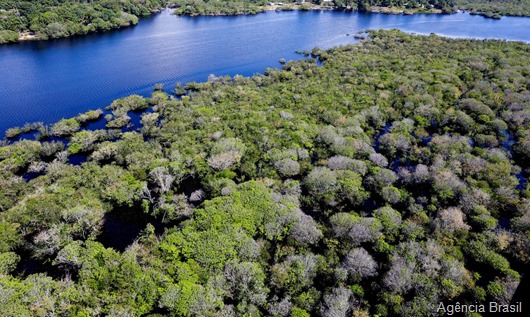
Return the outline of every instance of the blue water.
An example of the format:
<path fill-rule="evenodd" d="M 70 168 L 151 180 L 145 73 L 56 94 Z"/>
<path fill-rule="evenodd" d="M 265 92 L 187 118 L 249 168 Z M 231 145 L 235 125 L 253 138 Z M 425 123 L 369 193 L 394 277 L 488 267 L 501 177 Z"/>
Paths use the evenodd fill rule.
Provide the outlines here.
<path fill-rule="evenodd" d="M 397 28 L 409 32 L 428 34 L 432 32 L 453 37 L 495 38 L 530 42 L 530 18 L 503 17 L 500 21 L 466 14 L 397 16 L 380 14 L 367 14 L 325 11 L 321 12 L 268 12 L 254 16 L 177 18 L 166 11 L 143 20 L 136 27 L 78 38 L 0 46 L 0 136 L 9 127 L 22 125 L 26 122 L 42 121 L 48 124 L 92 109 L 105 107 L 114 99 L 131 94 L 147 95 L 151 92 L 155 83 L 164 83 L 167 90 L 171 90 L 177 82 L 206 81 L 209 74 L 222 75 L 250 75 L 263 72 L 266 67 L 280 67 L 279 58 L 296 59 L 303 58 L 294 51 L 310 49 L 316 46 L 325 48 L 355 42 L 353 35 L 360 30 L 387 28 Z"/>

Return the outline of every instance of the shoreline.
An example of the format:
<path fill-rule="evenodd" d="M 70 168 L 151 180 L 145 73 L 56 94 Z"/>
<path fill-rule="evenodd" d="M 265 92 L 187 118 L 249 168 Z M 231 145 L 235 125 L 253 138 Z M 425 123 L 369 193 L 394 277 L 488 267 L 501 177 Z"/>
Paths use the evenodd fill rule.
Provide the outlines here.
<path fill-rule="evenodd" d="M 62 39 L 78 37 L 95 34 L 102 33 L 106 33 L 110 31 L 114 31 L 128 28 L 136 26 L 142 18 L 147 18 L 160 13 L 170 8 L 166 8 L 154 10 L 148 15 L 142 16 L 137 16 L 138 20 L 134 23 L 130 23 L 129 25 L 123 25 L 119 27 L 110 29 L 105 31 L 91 31 L 87 33 L 83 34 L 74 34 L 67 36 L 63 37 L 51 38 L 45 38 L 39 37 L 39 35 L 32 31 L 26 30 L 18 33 L 18 39 L 13 42 L 9 42 L 1 43 L 0 45 L 7 44 L 13 44 L 26 42 L 39 41 L 45 41 Z"/>
<path fill-rule="evenodd" d="M 112 113 L 109 108 L 111 103 L 118 100 L 132 96 L 137 95 L 136 93 L 131 93 L 115 99 L 107 105 L 97 108 L 89 108 L 84 112 L 72 117 L 59 119 L 53 122 L 45 123 L 40 121 L 26 122 L 24 124 L 12 126 L 4 131 L 0 131 L 3 132 L 3 138 L 0 134 L 0 141 L 18 141 L 21 139 L 29 140 L 20 136 L 24 134 L 30 134 L 34 132 L 38 132 L 40 127 L 45 127 L 50 128 L 55 124 L 62 120 L 69 120 L 73 119 L 78 120 L 79 117 L 90 112 L 96 112 L 104 109 L 105 114 Z M 435 35 L 441 38 L 456 40 L 463 40 L 468 39 L 474 41 L 495 41 L 510 42 L 514 43 L 519 42 L 530 46 L 530 42 L 526 42 L 519 40 L 513 40 L 486 38 L 473 38 L 449 36 L 449 35 L 436 33 Z M 195 90 L 192 88 L 187 88 L 185 94 L 181 95 L 176 95 L 173 91 L 161 90 L 168 95 L 171 100 L 182 100 L 190 97 L 189 93 Z M 364 40 L 370 40 L 370 30 L 348 35 L 360 41 L 349 44 L 347 45 L 357 45 Z M 309 58 L 319 58 L 321 53 L 315 54 L 309 51 L 297 51 L 296 53 L 304 56 L 301 60 Z M 431 35 L 427 33 L 409 32 L 399 31 L 413 37 L 427 37 Z M 84 121 L 79 121 L 82 127 L 94 122 L 104 120 L 104 116 L 100 115 L 97 119 L 93 119 Z M 184 87 L 191 83 L 199 85 L 203 85 L 208 83 L 211 79 L 206 79 L 202 81 L 193 81 L 185 82 Z M 262 73 L 255 73 L 254 75 L 244 76 L 243 77 L 251 78 L 255 76 L 261 76 L 266 75 L 265 69 Z M 7 136 L 9 130 L 20 130 L 15 135 Z M 324 49 L 320 51 L 326 52 L 334 48 Z M 149 95 L 139 95 L 143 98 L 149 98 Z M 297 62 L 298 60 L 289 60 L 289 62 L 293 61 Z M 280 62 L 283 66 L 286 62 Z M 277 70 L 283 70 L 280 66 Z M 217 78 L 226 77 L 222 75 Z M 81 129 L 84 130 L 91 130 L 89 129 Z M 34 126 L 31 128 L 27 127 Z"/>
<path fill-rule="evenodd" d="M 424 19 L 433 21 L 446 20 L 462 20 L 471 19 L 468 14 L 449 15 L 445 16 L 426 15 L 408 18 L 401 16 L 374 16 L 352 12 L 310 12 L 306 14 L 300 13 L 275 13 L 265 14 L 254 17 L 229 18 L 221 19 L 227 21 L 226 25 L 230 27 L 238 21 L 273 20 L 297 20 L 301 18 L 307 19 L 312 22 L 315 19 L 326 19 L 326 21 L 332 21 L 338 19 L 344 20 L 345 30 L 336 35 L 346 41 L 353 41 L 352 37 L 357 38 L 355 35 L 357 30 L 352 31 L 349 25 L 359 19 L 367 19 L 398 21 L 412 21 L 418 19 L 422 20 Z M 105 38 L 108 36 L 114 37 L 116 33 L 120 39 L 122 31 L 105 34 L 94 34 L 86 37 L 71 39 L 64 41 L 59 40 L 48 43 L 46 42 L 24 43 L 17 46 L 26 48 L 35 47 L 47 47 L 66 46 L 73 42 L 77 47 L 78 43 L 83 43 L 87 39 L 88 44 L 95 40 L 98 44 L 98 39 Z M 217 19 L 204 18 L 200 19 L 178 19 L 170 14 L 171 10 L 167 10 L 160 15 L 154 15 L 144 21 L 142 25 L 149 24 L 153 21 L 161 21 L 157 24 L 163 26 L 172 25 L 174 21 L 179 21 L 183 23 L 191 25 L 195 24 L 195 20 L 203 22 L 200 23 L 213 22 L 213 25 L 218 25 Z M 428 35 L 435 33 L 441 36 L 453 38 L 471 38 L 460 34 L 436 32 L 422 27 L 410 32 L 414 33 Z M 25 116 L 11 124 L 5 127 L 22 126 L 27 120 L 28 122 L 43 120 L 39 118 L 29 119 Z M 474 39 L 491 39 L 492 34 L 480 34 L 484 37 L 471 37 Z M 477 24 L 489 22 L 475 16 L 473 19 Z M 133 33 L 137 29 L 127 29 L 123 31 L 125 36 L 132 31 Z M 267 67 L 271 67 L 277 64 L 268 64 L 259 69 L 260 72 Z M 273 62 L 275 63 L 280 57 L 287 57 L 281 52 Z M 515 38 L 507 41 L 523 41 L 525 38 Z M 193 80 L 200 82 L 206 79 L 206 76 Z M 298 46 L 288 52 L 293 52 L 302 47 Z M 506 38 L 500 37 L 496 40 L 507 40 Z M 106 105 L 106 103 L 97 103 L 98 106 Z M 362 31 L 370 28 L 366 27 L 358 30 Z M 215 72 L 215 74 L 225 74 L 219 72 Z M 173 85 L 172 81 L 166 85 Z M 53 122 L 53 118 L 46 122 Z M 325 40 L 330 39 L 326 35 Z M 18 49 L 14 45 L 12 49 Z M 8 46 L 4 49 L 11 49 Z M 137 89 L 137 86 L 130 89 Z M 339 26 L 333 26 L 334 29 Z M 60 101 L 63 99 L 55 99 Z M 333 22 L 328 25 L 333 25 Z"/>
<path fill-rule="evenodd" d="M 288 4 L 280 5 L 274 4 L 276 5 L 268 5 L 260 7 L 261 11 L 254 13 L 238 13 L 230 14 L 221 12 L 201 14 L 177 14 L 173 12 L 171 13 L 180 16 L 194 17 L 207 16 L 230 16 L 249 15 L 253 15 L 265 12 L 276 11 L 340 11 L 364 13 L 385 14 L 392 14 L 397 15 L 401 14 L 405 15 L 422 14 L 453 14 L 451 13 L 446 13 L 439 9 L 433 9 L 435 8 L 427 9 L 422 8 L 416 9 L 408 9 L 397 7 L 386 7 L 372 6 L 369 11 L 362 11 L 350 6 L 345 7 L 311 4 Z M 167 8 L 176 12 L 177 8 Z"/>
<path fill-rule="evenodd" d="M 296 4 L 287 4 L 285 5 L 269 5 L 261 7 L 262 11 L 256 13 L 256 14 L 273 11 L 337 11 L 362 12 L 358 10 L 350 7 L 341 8 L 334 6 L 318 5 L 314 4 L 304 7 L 304 4 L 300 5 Z M 128 28 L 136 26 L 137 24 L 126 26 L 109 30 L 104 32 L 92 32 L 85 34 L 77 34 L 65 37 L 52 39 L 39 37 L 35 32 L 28 31 L 20 32 L 17 41 L 3 44 L 12 44 L 36 41 L 45 41 L 83 36 Z M 419 12 L 415 11 L 410 13 L 406 10 L 399 10 L 395 7 L 377 7 L 373 6 L 367 13 L 396 14 L 394 15 L 402 14 L 406 15 L 419 14 L 443 14 L 440 9 L 439 12 Z M 185 15 L 175 14 L 176 8 L 167 7 L 163 10 L 157 11 L 146 17 L 149 17 L 167 10 L 171 11 L 171 13 L 179 17 L 182 16 L 193 17 L 208 16 L 212 17 L 219 16 L 231 16 L 254 15 L 249 13 L 243 13 L 229 14 L 221 13 L 209 14 Z"/>

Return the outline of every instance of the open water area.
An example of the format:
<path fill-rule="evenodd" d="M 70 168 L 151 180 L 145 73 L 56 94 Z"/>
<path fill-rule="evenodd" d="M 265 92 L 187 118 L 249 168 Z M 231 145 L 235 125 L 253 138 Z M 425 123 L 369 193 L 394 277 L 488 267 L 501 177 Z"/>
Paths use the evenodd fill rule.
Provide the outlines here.
<path fill-rule="evenodd" d="M 43 122 L 49 124 L 61 119 L 75 116 L 90 109 L 103 108 L 115 99 L 132 94 L 149 95 L 156 83 L 163 83 L 168 91 L 172 90 L 177 82 L 206 81 L 210 73 L 218 76 L 251 75 L 264 72 L 267 67 L 280 67 L 278 60 L 283 57 L 287 60 L 305 58 L 294 51 L 309 50 L 315 47 L 327 48 L 357 42 L 353 35 L 360 31 L 371 29 L 396 29 L 421 34 L 434 33 L 450 37 L 489 38 L 530 42 L 530 18 L 503 17 L 500 21 L 462 13 L 448 15 L 426 14 L 407 16 L 334 11 L 286 12 L 268 12 L 250 16 L 220 17 L 176 17 L 168 10 L 141 20 L 137 26 L 106 33 L 58 40 L 20 43 L 0 46 L 0 135 L 9 127 L 20 126 L 27 122 Z"/>

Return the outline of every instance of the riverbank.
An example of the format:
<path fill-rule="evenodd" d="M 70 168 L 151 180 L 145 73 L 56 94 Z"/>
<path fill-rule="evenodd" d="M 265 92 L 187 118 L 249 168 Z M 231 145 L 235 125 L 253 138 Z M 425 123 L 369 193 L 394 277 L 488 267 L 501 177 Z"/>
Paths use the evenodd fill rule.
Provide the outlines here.
<path fill-rule="evenodd" d="M 530 17 L 530 0 L 511 1 L 471 0 L 455 0 L 455 6 L 460 10 L 462 10 L 474 15 L 480 15 L 488 18 L 499 19 L 502 17 L 512 16 L 517 17 Z"/>
<path fill-rule="evenodd" d="M 275 3 L 271 3 L 265 6 L 259 6 L 251 10 L 246 10 L 226 12 L 221 11 L 197 13 L 198 12 L 184 12 L 177 7 L 170 8 L 176 16 L 189 16 L 193 17 L 200 16 L 227 16 L 250 15 L 270 11 L 346 11 L 371 13 L 392 14 L 397 15 L 402 14 L 406 15 L 421 14 L 449 14 L 454 12 L 444 12 L 443 10 L 434 8 L 420 8 L 408 9 L 400 7 L 389 7 L 373 6 L 369 7 L 367 11 L 359 10 L 355 7 L 347 6 L 345 7 L 332 5 L 332 2 L 325 2 L 321 5 L 310 3 L 304 3 L 300 4 L 294 3 L 281 4 Z"/>
<path fill-rule="evenodd" d="M 16 41 L 10 41 L 13 42 L 18 42 L 39 41 L 46 41 L 52 39 L 59 39 L 57 38 L 50 38 L 34 32 L 28 31 L 18 32 L 18 37 Z M 135 26 L 139 23 L 140 19 L 141 18 L 137 18 L 127 24 L 121 25 L 115 28 L 105 31 L 91 31 L 87 33 L 79 34 L 73 34 L 68 36 L 60 37 L 58 38 L 70 38 L 100 33 L 127 28 Z M 149 17 L 155 14 L 161 13 L 164 10 L 158 9 L 153 11 L 148 15 L 144 16 L 143 18 Z M 1 45 L 5 43 L 0 43 Z M 10 42 L 5 42 L 8 43 Z"/>
<path fill-rule="evenodd" d="M 389 7 L 371 6 L 369 12 L 371 13 L 394 14 L 402 14 L 406 15 L 421 14 L 450 14 L 454 12 L 444 12 L 440 9 L 432 8 L 421 8 L 409 9 L 398 7 Z"/>
<path fill-rule="evenodd" d="M 354 36 L 357 32 L 372 29 L 386 29 L 400 27 L 405 31 L 428 35 L 434 33 L 456 38 L 492 38 L 530 42 L 530 35 L 524 31 L 530 28 L 530 19 L 508 17 L 498 21 L 488 20 L 467 14 L 439 15 L 431 14 L 401 15 L 330 11 L 293 12 L 271 12 L 250 16 L 213 18 L 209 17 L 194 18 L 184 17 L 178 18 L 166 11 L 144 19 L 135 27 L 116 31 L 49 41 L 28 41 L 17 44 L 0 46 L 0 63 L 10 68 L 0 76 L 0 99 L 2 103 L 0 110 L 0 133 L 13 126 L 22 126 L 26 122 L 42 121 L 46 123 L 55 122 L 63 117 L 74 116 L 94 107 L 102 107 L 118 97 L 131 93 L 147 95 L 155 83 L 160 82 L 171 88 L 176 82 L 205 81 L 209 74 L 224 75 L 251 75 L 269 67 L 281 67 L 278 62 L 279 58 L 300 59 L 295 50 L 310 50 L 316 46 L 323 48 L 348 44 L 355 41 Z"/>
<path fill-rule="evenodd" d="M 194 14 L 188 16 L 223 16 L 250 15 L 270 11 L 329 11 L 333 10 L 340 11 L 359 11 L 351 7 L 346 7 L 342 8 L 338 6 L 310 4 L 305 3 L 303 4 L 274 4 L 260 7 L 260 10 L 256 12 L 237 12 L 232 14 L 219 12 L 208 14 Z M 430 9 L 405 9 L 397 7 L 386 7 L 372 6 L 368 12 L 371 13 L 392 14 L 397 15 L 401 14 L 405 15 L 422 14 L 443 14 L 442 10 L 432 8 Z M 36 41 L 43 41 L 48 40 L 51 38 L 29 31 L 22 32 L 19 32 L 17 42 Z M 140 21 L 138 20 L 127 25 L 123 25 L 111 30 L 113 30 L 135 26 Z M 94 31 L 86 34 L 75 34 L 64 37 L 82 36 L 99 32 L 98 31 Z M 173 14 L 187 16 L 184 14 L 180 14 L 176 13 L 177 8 L 167 8 L 167 10 L 172 10 Z M 155 10 L 150 15 L 159 13 L 163 10 Z"/>
<path fill-rule="evenodd" d="M 61 5 L 52 5 L 48 2 L 28 1 L 23 6 L 15 0 L 5 0 L 0 2 L 0 44 L 38 40 L 57 39 L 108 31 L 136 25 L 141 17 L 148 16 L 161 11 L 167 4 L 162 0 L 147 0 L 132 3 L 116 0 L 95 0 L 88 3 L 82 3 L 72 0 L 61 1 Z"/>
<path fill-rule="evenodd" d="M 418 14 L 444 14 L 455 13 L 459 11 L 464 11 L 476 15 L 480 15 L 487 18 L 499 19 L 503 16 L 511 16 L 530 17 L 530 0 L 522 0 L 517 3 L 509 3 L 499 0 L 479 0 L 475 1 L 465 0 L 433 1 L 421 2 L 412 0 L 408 2 L 403 6 L 383 6 L 388 3 L 381 1 L 371 1 L 369 6 L 359 1 L 354 1 L 347 5 L 343 1 L 325 0 L 317 4 L 300 0 L 293 2 L 270 2 L 266 5 L 256 3 L 245 0 L 232 0 L 221 3 L 197 0 L 171 0 L 170 4 L 179 11 L 178 15 L 199 16 L 203 15 L 208 16 L 254 14 L 265 11 L 314 10 L 347 10 L 365 12 L 391 14 L 403 14 L 407 15 Z"/>
<path fill-rule="evenodd" d="M 309 4 L 303 3 L 305 4 L 286 4 L 282 5 L 276 4 L 270 4 L 266 6 L 264 6 L 264 11 L 296 11 L 323 10 L 335 10 L 336 8 L 337 7 L 322 5 L 313 4 Z"/>
<path fill-rule="evenodd" d="M 23 32 L 18 34 L 20 35 L 18 39 L 19 42 L 26 41 L 30 41 L 41 40 L 35 33 L 31 32 Z"/>

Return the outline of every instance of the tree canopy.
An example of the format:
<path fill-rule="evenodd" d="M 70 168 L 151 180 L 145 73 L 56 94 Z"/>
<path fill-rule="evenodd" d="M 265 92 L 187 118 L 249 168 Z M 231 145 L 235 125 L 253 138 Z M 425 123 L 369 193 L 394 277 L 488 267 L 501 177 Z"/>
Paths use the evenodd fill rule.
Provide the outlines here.
<path fill-rule="evenodd" d="M 34 32 L 36 39 L 51 39 L 104 31 L 133 25 L 138 23 L 138 17 L 148 15 L 165 7 L 165 1 L 159 0 L 134 0 L 128 1 L 106 0 L 81 1 L 73 0 L 54 0 L 36 1 L 0 0 L 0 44 L 17 41 L 20 33 Z"/>
<path fill-rule="evenodd" d="M 114 101 L 105 111 L 93 111 L 60 121 L 51 127 L 35 124 L 36 139 L 10 133 L 0 148 L 0 316 L 306 316 L 429 316 L 442 303 L 510 303 L 530 261 L 530 188 L 528 184 L 530 148 L 530 45 L 522 43 L 491 40 L 448 39 L 436 36 L 413 36 L 395 30 L 369 32 L 368 38 L 356 44 L 324 50 L 314 48 L 312 58 L 286 63 L 282 69 L 267 69 L 264 75 L 225 77 L 210 76 L 208 82 L 177 85 L 180 97 L 169 95 L 158 86 L 151 97 L 131 96 Z M 112 123 L 135 112 L 142 113 L 141 126 L 136 129 Z M 99 118 L 104 112 L 107 129 L 91 130 L 86 122 Z M 71 159 L 84 155 L 82 164 Z"/>

